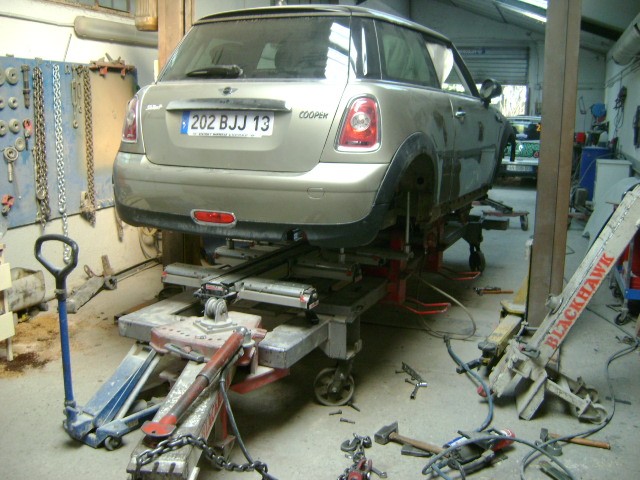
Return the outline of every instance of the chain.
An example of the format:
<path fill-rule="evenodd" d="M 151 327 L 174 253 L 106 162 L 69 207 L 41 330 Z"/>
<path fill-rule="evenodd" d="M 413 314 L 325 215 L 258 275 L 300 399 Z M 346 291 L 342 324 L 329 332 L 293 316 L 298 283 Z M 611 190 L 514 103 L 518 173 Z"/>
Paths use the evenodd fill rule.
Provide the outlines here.
<path fill-rule="evenodd" d="M 142 478 L 140 470 L 144 466 L 152 462 L 157 458 L 164 454 L 177 450 L 187 445 L 189 445 L 202 451 L 204 456 L 211 464 L 220 469 L 237 472 L 250 472 L 255 471 L 259 473 L 263 479 L 274 479 L 268 473 L 268 467 L 265 462 L 256 461 L 240 464 L 228 461 L 222 456 L 216 455 L 214 449 L 207 444 L 206 439 L 189 434 L 185 434 L 177 437 L 175 439 L 169 438 L 160 442 L 155 448 L 146 450 L 139 454 L 136 459 L 136 467 L 134 480 Z"/>
<path fill-rule="evenodd" d="M 54 129 L 55 135 L 56 165 L 58 196 L 58 212 L 61 214 L 63 235 L 68 237 L 68 221 L 66 203 L 66 187 L 64 165 L 64 145 L 63 140 L 62 117 L 61 87 L 60 80 L 60 68 L 58 64 L 53 65 L 53 83 L 54 105 Z M 71 249 L 68 244 L 64 244 L 63 253 L 63 260 L 67 265 L 71 260 Z"/>
<path fill-rule="evenodd" d="M 38 211 L 36 219 L 40 222 L 43 230 L 50 216 L 51 211 L 49 203 L 49 198 L 46 156 L 45 133 L 44 99 L 43 76 L 41 68 L 36 66 L 33 70 L 34 121 L 34 147 L 33 151 L 35 171 L 36 197 L 38 204 Z"/>
<path fill-rule="evenodd" d="M 89 220 L 92 225 L 95 225 L 96 217 L 96 194 L 94 172 L 93 131 L 92 118 L 92 101 L 89 71 L 88 67 L 79 67 L 81 71 L 83 85 L 84 103 L 85 135 L 87 178 L 87 192 L 81 208 L 84 216 Z"/>

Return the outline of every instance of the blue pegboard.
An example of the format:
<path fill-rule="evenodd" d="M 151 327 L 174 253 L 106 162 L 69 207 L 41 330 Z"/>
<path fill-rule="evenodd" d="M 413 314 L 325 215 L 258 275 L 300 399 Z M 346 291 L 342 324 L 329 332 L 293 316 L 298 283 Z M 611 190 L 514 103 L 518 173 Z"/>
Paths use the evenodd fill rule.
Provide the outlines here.
<path fill-rule="evenodd" d="M 84 110 L 81 87 L 79 96 L 82 112 L 75 111 L 78 127 L 74 128 L 74 106 L 72 100 L 72 82 L 74 78 L 74 69 L 80 64 L 10 57 L 0 57 L 0 68 L 3 73 L 12 68 L 17 69 L 18 81 L 14 85 L 5 80 L 0 87 L 0 96 L 4 101 L 4 108 L 0 110 L 0 119 L 8 124 L 13 118 L 19 121 L 20 131 L 16 133 L 7 130 L 6 134 L 0 137 L 0 170 L 0 196 L 13 195 L 15 203 L 3 220 L 8 229 L 36 223 L 37 205 L 35 193 L 35 175 L 33 155 L 34 140 L 33 135 L 28 139 L 28 147 L 20 153 L 14 164 L 14 183 L 8 182 L 8 167 L 2 153 L 7 146 L 15 146 L 16 138 L 24 136 L 23 121 L 28 118 L 33 124 L 34 117 L 33 100 L 33 69 L 37 66 L 42 70 L 43 79 L 46 143 L 46 159 L 48 174 L 49 203 L 51 208 L 50 220 L 59 218 L 54 125 L 53 66 L 59 64 L 61 89 L 63 137 L 64 149 L 67 214 L 72 215 L 80 212 L 81 192 L 87 190 L 86 162 L 84 124 Z M 113 193 L 110 168 L 95 168 L 96 198 L 98 209 L 113 206 Z M 23 91 L 23 78 L 21 70 L 22 65 L 27 65 L 29 69 L 30 106 L 26 109 Z M 13 109 L 7 104 L 11 97 L 17 99 L 17 108 Z M 102 134 L 94 128 L 93 135 Z M 94 103 L 101 100 L 93 98 Z M 91 75 L 99 74 L 92 71 Z M 119 131 L 112 134 L 119 135 Z"/>

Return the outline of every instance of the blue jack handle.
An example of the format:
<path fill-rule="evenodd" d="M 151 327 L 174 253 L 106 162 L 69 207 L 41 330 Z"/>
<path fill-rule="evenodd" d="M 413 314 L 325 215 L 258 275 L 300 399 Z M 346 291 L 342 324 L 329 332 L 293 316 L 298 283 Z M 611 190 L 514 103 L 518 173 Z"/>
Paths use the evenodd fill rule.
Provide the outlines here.
<path fill-rule="evenodd" d="M 35 258 L 54 276 L 56 283 L 56 289 L 55 291 L 58 303 L 61 348 L 66 407 L 75 407 L 75 402 L 73 393 L 71 371 L 71 364 L 66 301 L 67 297 L 66 286 L 66 278 L 77 265 L 79 248 L 76 242 L 63 235 L 55 234 L 47 234 L 38 238 L 35 243 Z M 43 243 L 49 241 L 58 241 L 68 245 L 71 249 L 71 258 L 69 263 L 62 268 L 58 268 L 44 258 L 41 251 Z"/>

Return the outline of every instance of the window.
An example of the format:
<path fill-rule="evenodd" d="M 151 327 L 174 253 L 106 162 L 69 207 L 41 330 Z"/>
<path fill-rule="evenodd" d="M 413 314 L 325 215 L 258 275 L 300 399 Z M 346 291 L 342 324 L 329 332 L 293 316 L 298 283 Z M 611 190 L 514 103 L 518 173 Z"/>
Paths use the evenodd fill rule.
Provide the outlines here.
<path fill-rule="evenodd" d="M 133 0 L 54 0 L 60 3 L 64 3 L 78 6 L 95 7 L 99 9 L 103 9 L 114 10 L 118 12 L 129 13 L 133 14 L 134 8 L 134 4 Z"/>
<path fill-rule="evenodd" d="M 426 44 L 421 33 L 384 22 L 377 22 L 378 36 L 381 43 L 382 69 L 382 75 L 383 79 L 434 87 L 438 87 L 438 78 L 427 49 Z"/>
<path fill-rule="evenodd" d="M 434 62 L 436 72 L 437 72 L 440 86 L 443 90 L 464 93 L 471 95 L 472 93 L 465 79 L 455 61 L 455 57 L 453 51 L 448 46 L 437 43 L 427 42 L 427 48 Z"/>
<path fill-rule="evenodd" d="M 345 80 L 348 74 L 349 62 L 350 34 L 347 18 L 313 17 L 280 18 L 275 17 L 247 20 L 211 22 L 197 25 L 192 29 L 168 63 L 162 80 L 178 80 L 189 78 L 196 71 L 201 71 L 203 78 L 208 70 L 212 72 L 208 78 L 221 78 L 212 67 L 219 66 L 238 66 L 242 71 L 241 78 L 269 79 L 312 79 Z"/>

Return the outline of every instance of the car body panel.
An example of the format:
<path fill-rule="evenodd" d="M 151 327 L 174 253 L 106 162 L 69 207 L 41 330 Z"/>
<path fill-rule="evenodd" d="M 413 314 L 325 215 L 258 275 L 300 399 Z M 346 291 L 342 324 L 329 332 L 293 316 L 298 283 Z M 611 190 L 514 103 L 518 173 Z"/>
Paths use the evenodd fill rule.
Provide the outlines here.
<path fill-rule="evenodd" d="M 211 85 L 199 80 L 164 84 L 162 89 L 150 89 L 144 97 L 141 122 L 143 129 L 145 151 L 149 161 L 161 165 L 175 165 L 198 168 L 212 168 L 282 172 L 305 172 L 313 168 L 318 162 L 345 86 L 305 82 L 257 83 L 224 82 L 211 94 Z M 181 133 L 184 126 L 183 116 L 188 112 L 207 112 L 209 119 L 229 111 L 249 113 L 248 123 L 255 123 L 251 120 L 267 110 L 274 114 L 272 135 L 262 137 L 194 136 Z M 234 91 L 231 95 L 225 95 L 218 92 L 228 88 Z M 250 107 L 251 103 L 273 106 Z M 276 111 L 279 102 L 281 110 Z M 246 92 L 250 92 L 251 97 L 247 97 Z"/>

